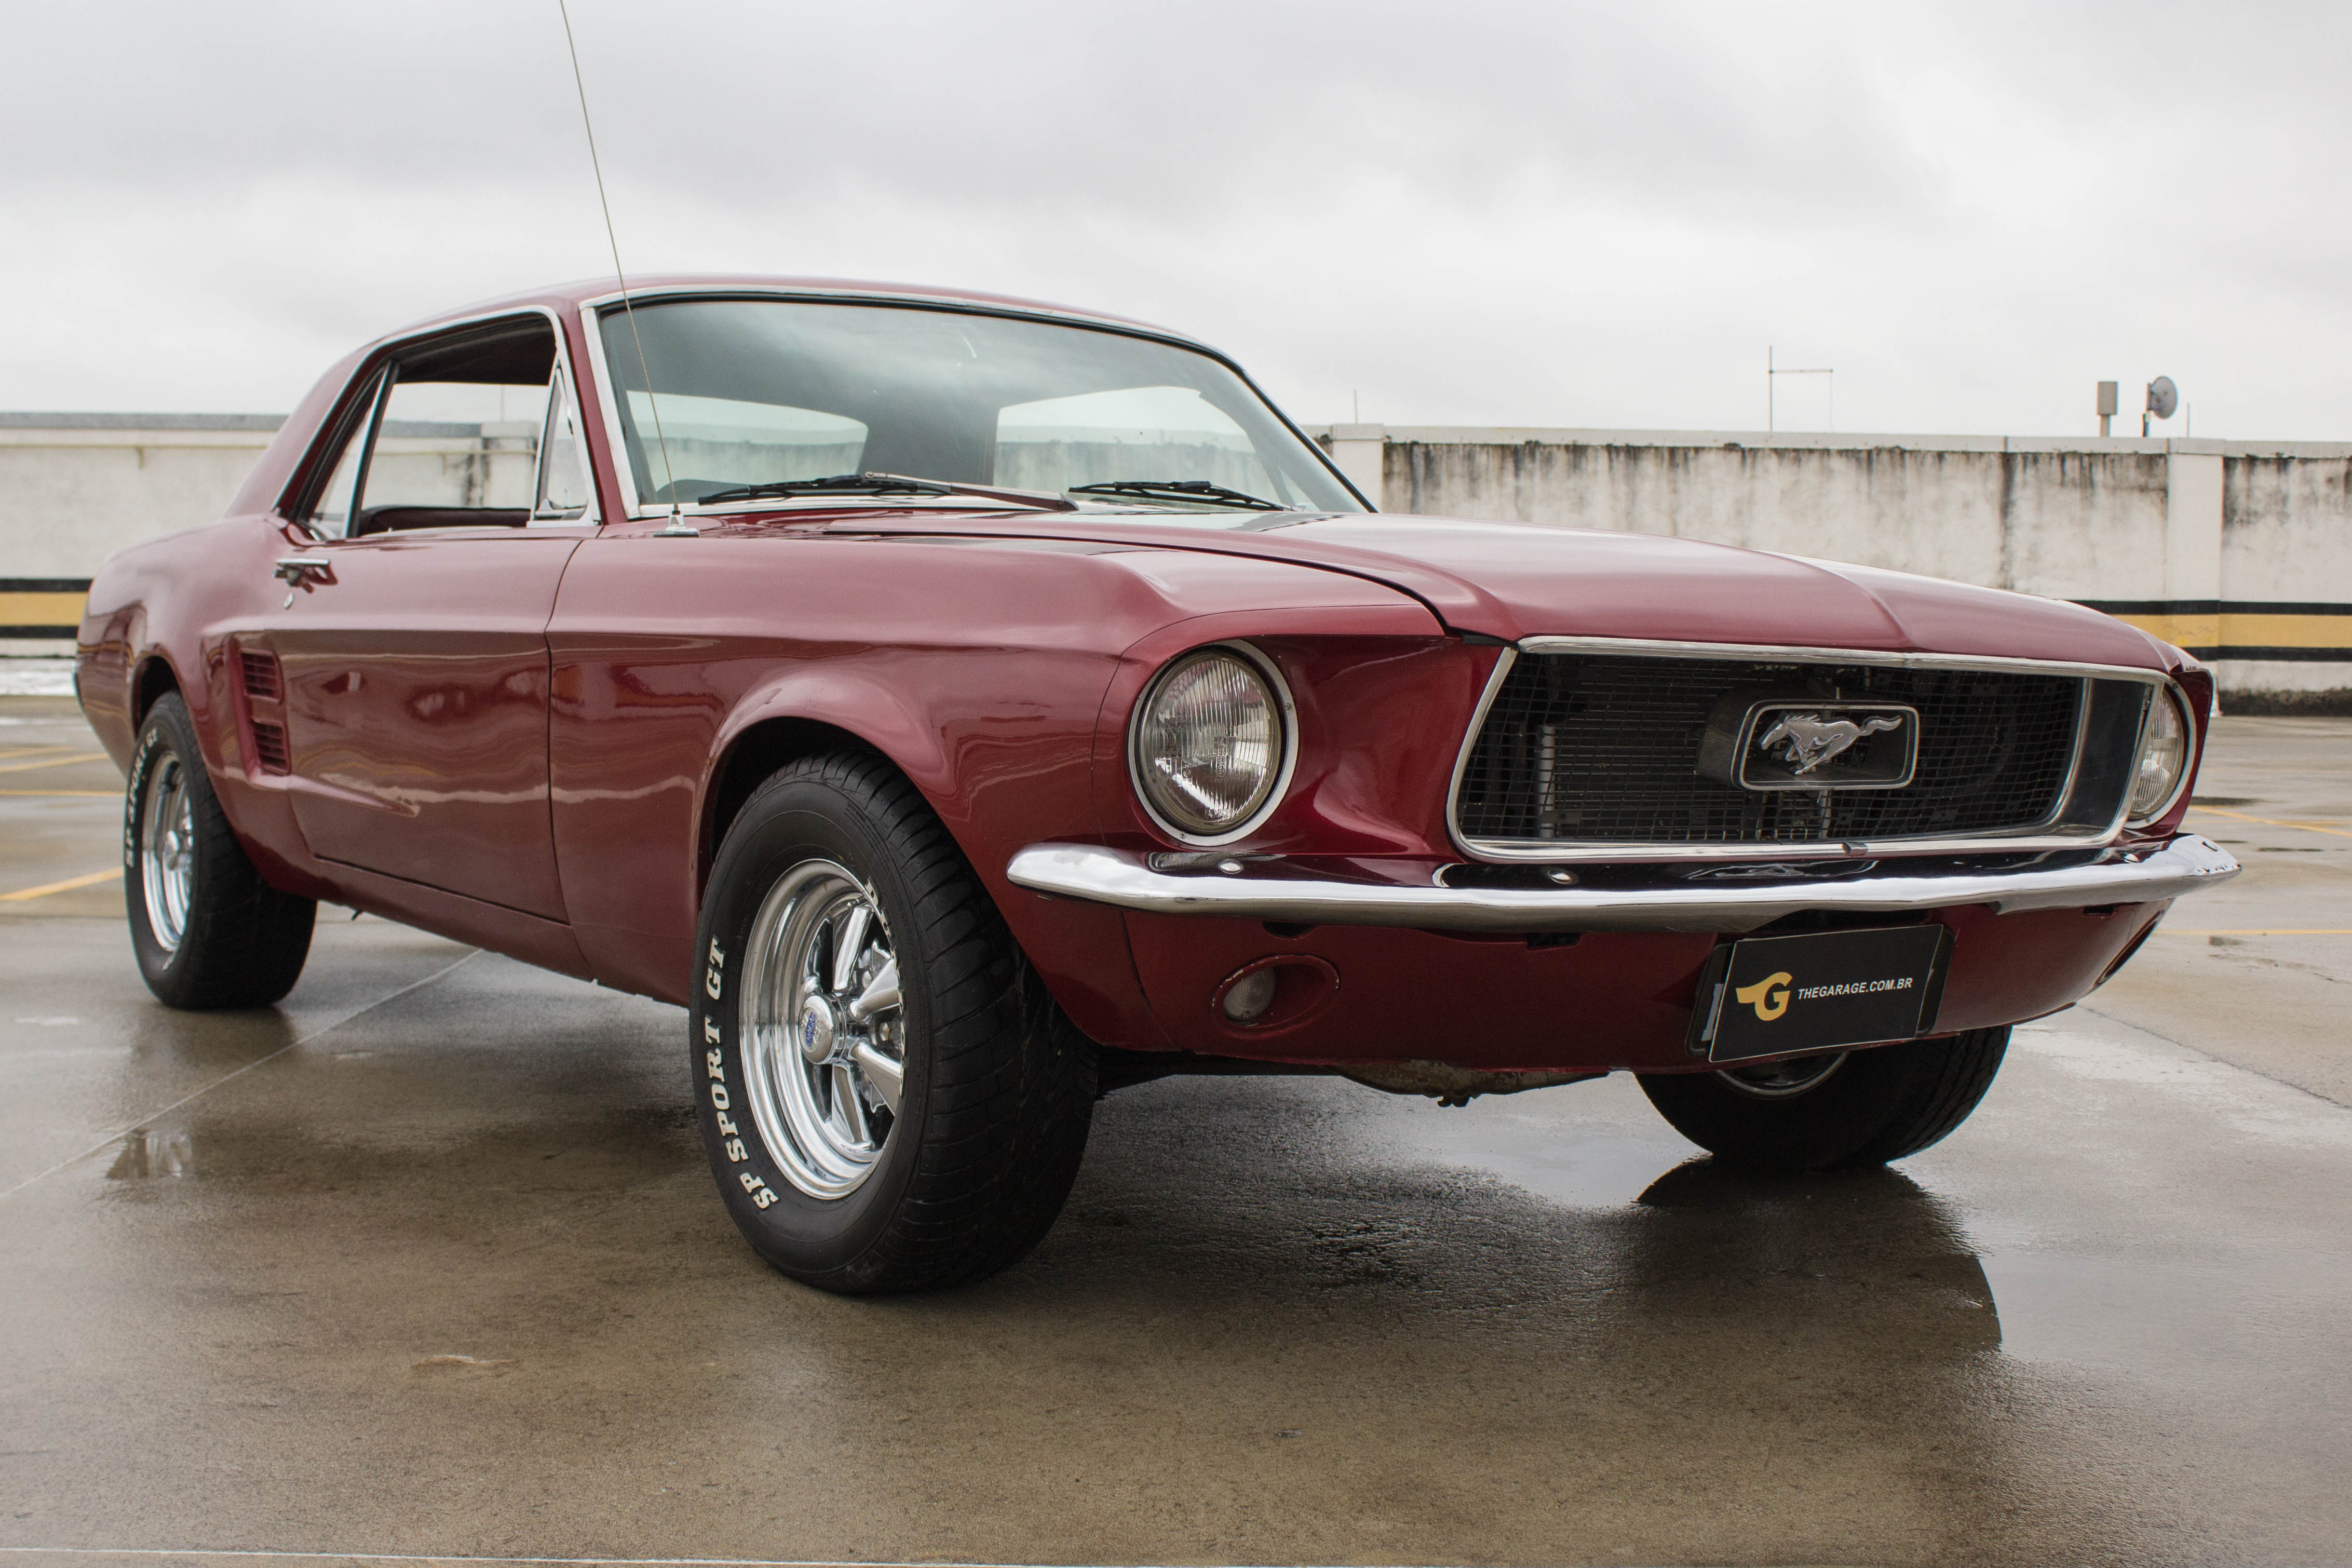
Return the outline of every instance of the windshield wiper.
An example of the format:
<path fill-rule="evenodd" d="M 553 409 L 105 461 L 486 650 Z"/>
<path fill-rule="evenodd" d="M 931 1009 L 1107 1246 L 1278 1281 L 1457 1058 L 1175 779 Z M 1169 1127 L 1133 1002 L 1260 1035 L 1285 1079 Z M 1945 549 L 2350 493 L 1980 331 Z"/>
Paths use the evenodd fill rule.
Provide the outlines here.
<path fill-rule="evenodd" d="M 1074 495 L 1108 495 L 1189 500 L 1218 505 L 1278 512 L 1291 509 L 1252 494 L 1201 480 L 1121 480 L 1069 487 L 1068 493 Z"/>
<path fill-rule="evenodd" d="M 919 494 L 948 495 L 955 492 L 949 486 L 929 481 L 877 473 L 849 473 L 806 479 L 782 480 L 719 489 L 696 498 L 695 504 L 777 497 L 830 494 Z"/>
<path fill-rule="evenodd" d="M 698 497 L 692 504 L 699 505 L 735 500 L 832 495 L 893 495 L 967 496 L 1003 500 L 1038 509 L 1074 510 L 1076 505 L 1058 493 L 974 485 L 868 471 L 796 480 L 783 480 L 724 489 Z"/>

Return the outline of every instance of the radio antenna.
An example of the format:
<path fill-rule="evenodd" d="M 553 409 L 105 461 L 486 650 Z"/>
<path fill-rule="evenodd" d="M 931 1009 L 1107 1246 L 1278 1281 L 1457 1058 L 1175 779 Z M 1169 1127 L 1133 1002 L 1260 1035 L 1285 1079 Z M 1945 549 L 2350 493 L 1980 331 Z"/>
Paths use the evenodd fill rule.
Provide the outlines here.
<path fill-rule="evenodd" d="M 662 531 L 667 534 L 694 535 L 699 532 L 684 521 L 650 369 L 635 317 L 601 170 L 585 89 L 566 0 L 558 0 L 583 121 L 596 186 L 623 305 L 653 416 L 672 511 L 670 522 Z"/>

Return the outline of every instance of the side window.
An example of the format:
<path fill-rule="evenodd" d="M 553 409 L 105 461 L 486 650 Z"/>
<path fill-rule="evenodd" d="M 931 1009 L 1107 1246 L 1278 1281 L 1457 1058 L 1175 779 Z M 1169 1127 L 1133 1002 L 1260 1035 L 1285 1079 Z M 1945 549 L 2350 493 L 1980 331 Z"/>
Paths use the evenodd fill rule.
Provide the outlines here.
<path fill-rule="evenodd" d="M 547 384 L 412 381 L 403 376 L 391 387 L 365 474 L 358 513 L 361 533 L 402 527 L 521 523 L 530 509 L 549 390 Z M 479 517 L 383 517 L 394 511 L 419 513 L 473 512 Z"/>
<path fill-rule="evenodd" d="M 554 332 L 544 318 L 535 316 L 498 322 L 404 348 L 395 353 L 372 442 L 356 473 L 358 497 L 347 531 L 353 537 L 415 529 L 524 525 L 541 499 L 541 447 L 548 428 L 555 365 Z"/>

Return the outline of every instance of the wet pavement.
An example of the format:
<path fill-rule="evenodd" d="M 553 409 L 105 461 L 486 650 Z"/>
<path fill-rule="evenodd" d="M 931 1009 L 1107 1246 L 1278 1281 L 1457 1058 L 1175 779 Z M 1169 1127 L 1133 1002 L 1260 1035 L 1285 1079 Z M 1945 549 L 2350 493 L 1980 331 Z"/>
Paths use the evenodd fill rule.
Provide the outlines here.
<path fill-rule="evenodd" d="M 374 920 L 324 919 L 305 980 L 279 1010 L 206 1016 L 167 1013 L 139 984 L 111 880 L 0 904 L 0 1563 L 200 1561 L 216 1552 L 827 1560 L 1571 1563 L 2344 1562 L 2352 1550 L 2352 721 L 2226 720 L 2199 827 L 2236 845 L 2248 874 L 2181 907 L 2129 971 L 2080 1008 L 2024 1029 L 1983 1110 L 1948 1142 L 1886 1173 L 1770 1181 L 1714 1170 L 1620 1078 L 1449 1110 L 1324 1080 L 1163 1080 L 1107 1100 L 1069 1211 L 1028 1262 L 980 1288 L 922 1299 L 843 1301 L 782 1281 L 750 1257 L 716 1203 L 695 1137 L 677 1014 Z M 120 851 L 111 765 L 70 760 L 1 774 L 0 836 L 0 896 L 104 873 Z M 94 750 L 63 702 L 0 701 L 1 768 Z"/>

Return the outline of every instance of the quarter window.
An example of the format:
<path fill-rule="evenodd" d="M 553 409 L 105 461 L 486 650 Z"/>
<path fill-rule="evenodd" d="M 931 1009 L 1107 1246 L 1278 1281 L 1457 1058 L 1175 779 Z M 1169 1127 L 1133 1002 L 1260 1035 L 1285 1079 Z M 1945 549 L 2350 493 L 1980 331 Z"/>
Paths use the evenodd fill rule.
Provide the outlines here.
<path fill-rule="evenodd" d="M 555 373 L 548 400 L 545 427 L 541 445 L 541 469 L 534 517 L 548 520 L 570 520 L 581 516 L 589 505 L 593 493 L 587 472 L 585 448 L 579 433 L 577 416 L 561 370 Z"/>

